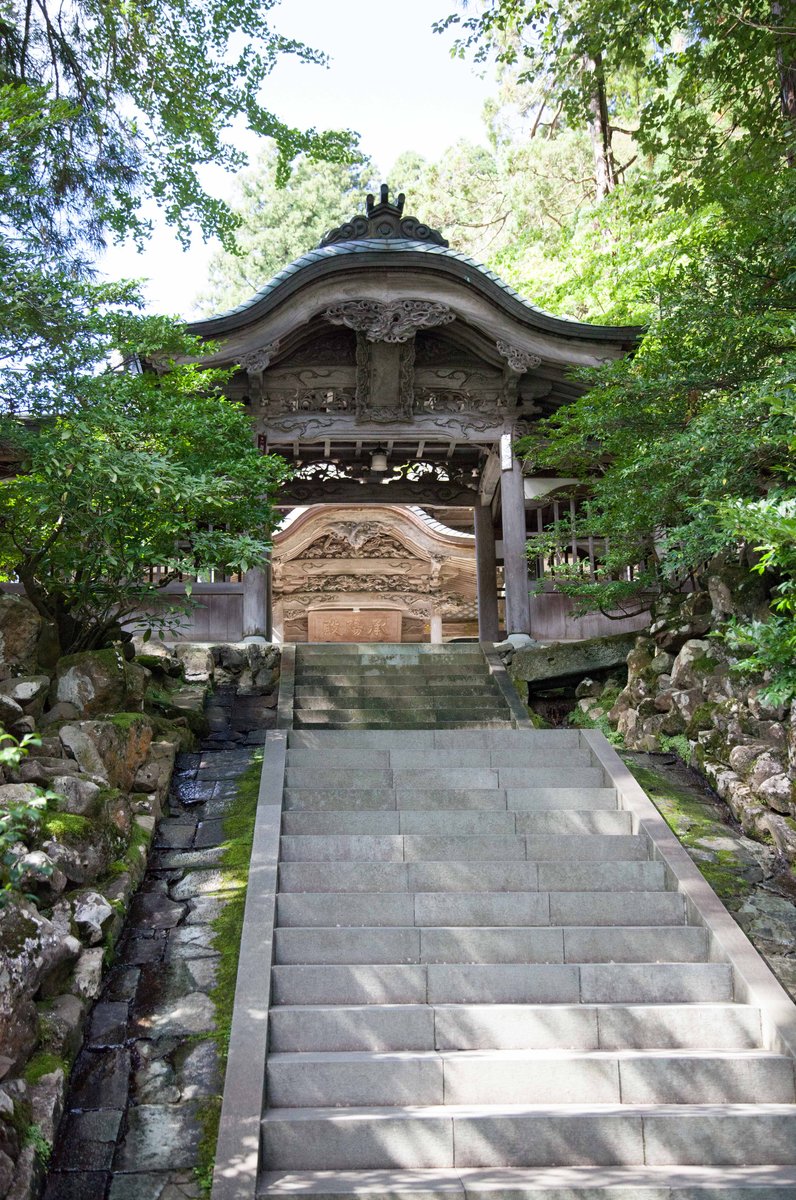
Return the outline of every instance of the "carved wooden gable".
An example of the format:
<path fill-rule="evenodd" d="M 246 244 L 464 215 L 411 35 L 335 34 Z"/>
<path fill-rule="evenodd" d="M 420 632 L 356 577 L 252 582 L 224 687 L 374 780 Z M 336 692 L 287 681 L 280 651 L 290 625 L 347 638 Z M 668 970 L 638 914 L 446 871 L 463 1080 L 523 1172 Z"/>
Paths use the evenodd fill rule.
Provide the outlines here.
<path fill-rule="evenodd" d="M 414 557 L 411 551 L 394 537 L 379 527 L 369 524 L 361 525 L 352 523 L 349 528 L 332 530 L 314 541 L 301 552 L 296 559 L 406 559 Z"/>

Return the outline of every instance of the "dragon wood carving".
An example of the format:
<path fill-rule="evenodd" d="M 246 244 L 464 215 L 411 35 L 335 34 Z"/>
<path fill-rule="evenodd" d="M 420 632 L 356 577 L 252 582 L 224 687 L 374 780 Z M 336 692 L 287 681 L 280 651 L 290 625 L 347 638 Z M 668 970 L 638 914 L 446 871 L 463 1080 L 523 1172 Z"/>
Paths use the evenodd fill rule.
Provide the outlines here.
<path fill-rule="evenodd" d="M 375 342 L 401 343 L 406 341 L 420 329 L 425 329 L 450 323 L 456 318 L 448 306 L 439 302 L 414 299 L 387 302 L 365 299 L 342 302 L 329 308 L 323 314 L 325 319 L 335 325 L 344 325 L 358 332 L 362 332 L 368 341 Z"/>

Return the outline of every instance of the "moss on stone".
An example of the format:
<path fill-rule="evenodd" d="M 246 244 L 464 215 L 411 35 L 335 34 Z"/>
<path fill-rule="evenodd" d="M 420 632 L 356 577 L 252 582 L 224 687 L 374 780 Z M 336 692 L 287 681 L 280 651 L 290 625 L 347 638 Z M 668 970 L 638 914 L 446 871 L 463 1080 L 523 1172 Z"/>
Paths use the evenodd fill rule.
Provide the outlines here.
<path fill-rule="evenodd" d="M 94 823 L 87 817 L 60 812 L 46 814 L 42 820 L 41 828 L 44 835 L 66 844 L 77 844 L 89 837 L 96 828 Z"/>
<path fill-rule="evenodd" d="M 258 752 L 238 780 L 236 793 L 224 817 L 223 827 L 226 839 L 219 869 L 222 875 L 219 891 L 223 890 L 224 902 L 222 910 L 212 923 L 214 934 L 212 945 L 220 954 L 216 972 L 216 981 L 210 993 L 215 1010 L 214 1030 L 209 1036 L 217 1044 L 222 1075 L 226 1063 L 231 1027 L 240 944 L 262 764 L 262 752 Z M 203 1130 L 199 1154 L 199 1163 L 195 1170 L 196 1177 L 203 1191 L 210 1192 L 221 1102 L 220 1097 L 211 1097 L 200 1105 L 199 1118 Z"/>
<path fill-rule="evenodd" d="M 67 1063 L 57 1055 L 44 1051 L 40 1051 L 29 1060 L 24 1070 L 24 1079 L 30 1085 L 34 1085 L 44 1076 L 60 1070 L 67 1074 L 69 1069 Z"/>
<path fill-rule="evenodd" d="M 718 660 L 706 654 L 697 657 L 692 661 L 691 666 L 694 671 L 701 674 L 712 674 L 721 664 Z"/>
<path fill-rule="evenodd" d="M 123 712 L 114 714 L 108 718 L 109 722 L 121 731 L 126 732 L 138 725 L 151 725 L 151 720 L 148 715 L 137 712 Z"/>
<path fill-rule="evenodd" d="M 691 855 L 695 864 L 728 908 L 735 911 L 754 890 L 754 885 L 746 876 L 747 866 L 731 851 L 705 845 L 705 840 L 727 835 L 727 829 L 714 815 L 712 802 L 707 798 L 703 801 L 685 787 L 681 787 L 649 768 L 641 766 L 630 759 L 625 763 L 647 793 L 669 826 Z"/>
<path fill-rule="evenodd" d="M 697 733 L 703 730 L 708 730 L 713 728 L 713 719 L 717 706 L 712 703 L 706 702 L 699 705 L 694 711 L 688 723 L 687 732 L 690 737 L 695 737 Z"/>

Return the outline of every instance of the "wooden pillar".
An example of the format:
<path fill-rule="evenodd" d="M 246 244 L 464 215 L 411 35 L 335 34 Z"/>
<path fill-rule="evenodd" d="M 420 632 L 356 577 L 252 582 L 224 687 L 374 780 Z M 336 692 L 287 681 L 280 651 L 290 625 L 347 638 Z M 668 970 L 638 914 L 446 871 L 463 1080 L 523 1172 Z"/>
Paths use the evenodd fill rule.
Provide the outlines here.
<path fill-rule="evenodd" d="M 243 574 L 243 622 L 242 635 L 244 640 L 259 638 L 270 641 L 272 637 L 272 626 L 270 562 L 261 568 L 252 568 Z"/>
<path fill-rule="evenodd" d="M 520 463 L 510 451 L 510 446 L 501 471 L 501 490 L 502 524 L 504 555 L 506 634 L 530 634 L 529 577 L 526 553 L 526 536 L 524 482 Z"/>
<path fill-rule="evenodd" d="M 474 523 L 476 546 L 477 591 L 479 640 L 494 642 L 498 640 L 499 632 L 495 540 L 492 514 L 490 504 L 479 504 L 474 507 Z"/>
<path fill-rule="evenodd" d="M 433 611 L 430 618 L 430 644 L 442 644 L 442 615 Z"/>

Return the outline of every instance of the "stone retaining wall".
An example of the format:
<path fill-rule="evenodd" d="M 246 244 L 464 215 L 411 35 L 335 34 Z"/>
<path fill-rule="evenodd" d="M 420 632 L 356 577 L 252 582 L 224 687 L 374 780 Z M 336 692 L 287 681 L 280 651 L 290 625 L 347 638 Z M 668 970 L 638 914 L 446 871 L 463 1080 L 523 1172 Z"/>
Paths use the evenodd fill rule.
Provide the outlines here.
<path fill-rule="evenodd" d="M 209 746 L 241 751 L 245 760 L 262 738 L 278 696 L 279 650 L 267 645 L 215 646 L 180 645 L 174 652 L 148 644 L 56 659 L 40 617 L 23 599 L 0 595 L 0 730 L 12 735 L 0 743 L 7 748 L 33 734 L 39 742 L 0 766 L 0 821 L 5 823 L 44 790 L 51 793 L 45 813 L 20 825 L 15 845 L 4 845 L 20 874 L 18 887 L 0 890 L 0 1199 L 29 1200 L 39 1191 L 48 1150 L 62 1110 L 68 1073 L 82 1040 L 90 1006 L 103 988 L 103 967 L 111 958 L 132 901 L 137 913 L 144 901 L 133 898 L 144 876 L 150 844 L 168 792 L 176 755 L 192 751 L 203 733 Z M 225 696 L 241 695 L 233 719 L 225 709 Z M 96 1016 L 91 1023 L 89 1037 L 103 1037 Z"/>
<path fill-rule="evenodd" d="M 667 598 L 658 608 L 648 634 L 639 636 L 627 659 L 628 683 L 618 696 L 597 686 L 581 688 L 578 706 L 582 723 L 606 721 L 620 734 L 626 748 L 638 751 L 674 750 L 684 761 L 699 771 L 728 806 L 746 834 L 770 842 L 791 861 L 796 860 L 796 706 L 774 707 L 764 699 L 766 680 L 739 673 L 723 639 L 712 636 L 729 614 L 732 597 L 718 578 L 707 592 L 696 592 L 684 597 Z"/>

